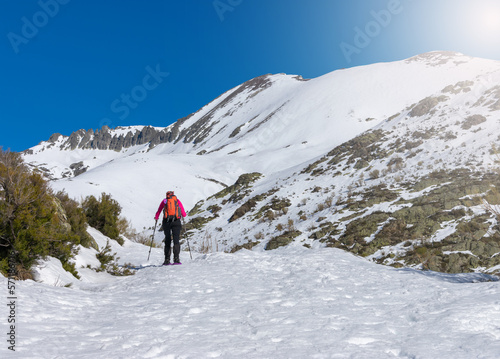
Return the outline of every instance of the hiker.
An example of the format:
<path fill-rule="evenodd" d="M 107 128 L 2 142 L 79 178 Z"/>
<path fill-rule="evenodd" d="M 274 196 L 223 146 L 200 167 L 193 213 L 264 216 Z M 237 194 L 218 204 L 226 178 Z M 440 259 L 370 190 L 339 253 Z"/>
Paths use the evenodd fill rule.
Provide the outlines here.
<path fill-rule="evenodd" d="M 174 264 L 181 264 L 179 259 L 180 249 L 180 235 L 182 227 L 181 221 L 181 217 L 187 217 L 183 206 L 180 200 L 175 195 L 173 191 L 168 191 L 166 194 L 166 198 L 162 201 L 155 216 L 155 220 L 157 221 L 162 210 L 164 210 L 164 214 L 163 218 L 162 227 L 165 234 L 165 260 L 163 265 L 170 265 L 171 249 L 171 244 L 173 239 L 174 245 L 173 244 Z"/>

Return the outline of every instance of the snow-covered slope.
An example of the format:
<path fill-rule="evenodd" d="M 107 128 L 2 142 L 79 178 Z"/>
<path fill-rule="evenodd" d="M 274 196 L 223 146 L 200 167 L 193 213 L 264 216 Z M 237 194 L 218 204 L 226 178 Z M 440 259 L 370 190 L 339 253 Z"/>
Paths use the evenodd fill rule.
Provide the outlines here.
<path fill-rule="evenodd" d="M 423 98 L 354 138 L 337 146 L 314 161 L 271 174 L 267 174 L 220 192 L 200 203 L 191 213 L 194 218 L 190 227 L 196 245 L 201 246 L 208 236 L 213 238 L 227 250 L 236 250 L 242 247 L 268 249 L 293 243 L 310 247 L 332 246 L 349 250 L 378 262 L 397 266 L 408 265 L 449 272 L 500 270 L 500 237 L 495 206 L 499 204 L 496 188 L 500 186 L 498 171 L 498 147 L 500 128 L 500 71 L 473 80 L 459 81 Z M 481 197 L 494 207 L 489 212 Z"/>
<path fill-rule="evenodd" d="M 306 81 L 297 76 L 283 75 L 265 75 L 249 81 L 227 92 L 195 113 L 164 129 L 140 126 L 112 129 L 104 128 L 99 131 L 77 131 L 69 137 L 56 135 L 25 152 L 26 161 L 42 169 L 53 179 L 66 178 L 54 182 L 55 189 L 66 189 L 70 195 L 77 197 L 104 192 L 110 193 L 123 205 L 124 213 L 138 229 L 150 226 L 151 215 L 166 189 L 175 189 L 188 207 L 235 181 L 241 174 L 255 171 L 268 175 L 302 164 L 355 137 L 424 98 L 461 81 L 475 81 L 476 86 L 487 86 L 486 82 L 500 69 L 498 62 L 468 57 L 460 54 L 435 52 L 402 61 L 340 70 Z"/>
<path fill-rule="evenodd" d="M 484 282 L 492 278 L 477 274 L 450 275 L 378 266 L 336 249 L 309 250 L 304 248 L 288 248 L 270 252 L 242 251 L 233 255 L 222 253 L 196 256 L 192 262 L 183 252 L 183 266 L 147 267 L 139 270 L 136 275 L 93 284 L 84 282 L 67 288 L 27 281 L 16 283 L 19 307 L 16 354 L 23 358 L 319 358 L 436 358 L 465 359 L 474 358 L 495 359 L 500 351 L 499 316 L 499 282 Z M 147 258 L 148 247 L 136 252 L 137 258 Z M 5 343 L 0 350 L 2 358 L 11 355 Z M 0 276 L 0 285 L 7 287 L 7 279 Z M 5 304 L 2 311 L 7 318 Z"/>
<path fill-rule="evenodd" d="M 395 265 L 427 265 L 427 255 L 422 258 L 419 247 L 438 242 L 448 257 L 441 257 L 431 268 L 453 271 L 477 268 L 497 270 L 500 260 L 495 217 L 488 218 L 480 202 L 476 203 L 471 196 L 489 195 L 490 203 L 496 204 L 489 186 L 500 185 L 490 173 L 496 170 L 494 150 L 500 128 L 500 63 L 448 52 L 432 52 L 401 61 L 340 70 L 309 80 L 284 74 L 260 76 L 228 91 L 195 113 L 166 128 L 136 127 L 76 132 L 69 137 L 57 135 L 24 153 L 26 160 L 56 180 L 52 182 L 54 189 L 63 189 L 76 198 L 91 194 L 110 193 L 123 206 L 123 213 L 139 231 L 152 226 L 155 211 L 166 190 L 174 190 L 188 210 L 196 204 L 189 227 L 195 249 L 201 248 L 206 241 L 216 241 L 222 250 L 234 250 L 242 247 L 272 248 L 291 242 L 314 247 L 329 245 L 350 250 L 380 262 Z M 443 263 L 450 257 L 458 257 L 458 264 Z M 244 183 L 234 184 L 240 175 L 255 173 L 242 178 Z M 483 240 L 479 253 L 473 240 Z M 476 222 L 472 229 L 465 228 L 465 223 Z M 353 227 L 365 235 L 356 238 Z M 426 215 L 412 213 L 423 207 Z M 448 190 L 454 195 L 436 194 Z"/>

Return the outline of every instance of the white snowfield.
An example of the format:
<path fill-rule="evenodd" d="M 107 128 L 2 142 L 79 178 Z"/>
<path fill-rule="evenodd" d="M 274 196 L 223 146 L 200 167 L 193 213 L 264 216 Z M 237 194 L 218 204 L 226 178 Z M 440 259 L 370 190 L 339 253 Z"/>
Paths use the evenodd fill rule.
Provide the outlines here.
<path fill-rule="evenodd" d="M 122 262 L 134 260 L 145 265 L 132 277 L 113 277 L 103 274 L 100 281 L 78 281 L 70 288 L 30 281 L 16 282 L 18 301 L 17 341 L 15 353 L 7 350 L 7 341 L 3 340 L 0 357 L 37 358 L 347 358 L 439 358 L 443 359 L 498 358 L 500 351 L 500 282 L 489 282 L 493 277 L 479 274 L 450 275 L 381 266 L 336 249 L 308 249 L 296 246 L 268 252 L 242 250 L 234 254 L 219 253 L 195 256 L 191 261 L 188 252 L 181 252 L 182 266 L 151 266 L 163 262 L 162 249 L 153 249 L 149 265 L 147 261 L 148 247 L 127 242 L 121 252 Z M 50 281 L 52 269 L 46 269 L 41 277 Z M 7 288 L 7 278 L 0 277 L 1 286 Z M 2 318 L 8 317 L 4 305 Z M 84 278 L 89 273 L 79 271 Z"/>

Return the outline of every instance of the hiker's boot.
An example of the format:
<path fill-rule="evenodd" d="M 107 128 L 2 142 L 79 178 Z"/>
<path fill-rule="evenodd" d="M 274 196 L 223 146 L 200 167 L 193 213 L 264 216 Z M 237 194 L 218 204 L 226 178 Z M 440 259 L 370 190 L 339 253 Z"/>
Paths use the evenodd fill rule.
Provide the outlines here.
<path fill-rule="evenodd" d="M 165 248 L 165 260 L 163 264 L 164 265 L 166 265 L 170 264 L 171 252 L 171 248 Z"/>

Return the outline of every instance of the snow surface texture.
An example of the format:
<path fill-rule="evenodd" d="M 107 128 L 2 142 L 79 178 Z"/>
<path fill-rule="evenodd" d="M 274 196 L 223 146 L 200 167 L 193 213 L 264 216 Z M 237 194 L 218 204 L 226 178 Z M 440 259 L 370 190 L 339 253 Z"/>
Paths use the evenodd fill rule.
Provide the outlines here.
<path fill-rule="evenodd" d="M 333 358 L 484 358 L 497 358 L 500 351 L 500 282 L 484 282 L 492 277 L 478 274 L 450 275 L 379 266 L 337 249 L 310 250 L 303 248 L 286 248 L 268 252 L 241 251 L 235 254 L 220 253 L 196 256 L 192 262 L 186 252 L 181 253 L 182 266 L 144 266 L 133 277 L 110 278 L 100 283 L 77 282 L 71 289 L 29 281 L 17 283 L 19 312 L 17 352 L 7 357 L 32 358 Z M 145 265 L 148 248 L 144 246 L 134 254 Z M 153 249 L 151 263 L 161 263 L 161 249 Z M 6 358 L 7 346 L 4 341 L 0 356 Z M 0 277 L 0 286 L 7 287 L 7 278 Z M 7 318 L 6 309 L 3 305 L 2 317 Z M 130 253 L 125 247 L 120 255 Z"/>

